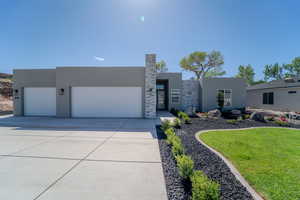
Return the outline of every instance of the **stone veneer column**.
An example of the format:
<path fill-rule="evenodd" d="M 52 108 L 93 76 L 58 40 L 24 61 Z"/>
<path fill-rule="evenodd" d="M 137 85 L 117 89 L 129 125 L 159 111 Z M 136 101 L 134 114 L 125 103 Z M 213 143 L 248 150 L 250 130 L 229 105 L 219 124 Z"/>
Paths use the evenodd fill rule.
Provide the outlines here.
<path fill-rule="evenodd" d="M 145 107 L 144 105 L 145 111 L 145 118 L 155 118 L 156 116 L 156 65 L 156 55 L 154 54 L 146 54 L 145 73 Z"/>

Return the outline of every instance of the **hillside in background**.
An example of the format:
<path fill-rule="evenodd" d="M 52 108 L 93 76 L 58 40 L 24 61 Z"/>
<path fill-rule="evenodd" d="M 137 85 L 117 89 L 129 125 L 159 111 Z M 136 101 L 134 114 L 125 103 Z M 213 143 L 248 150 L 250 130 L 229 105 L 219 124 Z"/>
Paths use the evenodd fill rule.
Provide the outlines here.
<path fill-rule="evenodd" d="M 12 111 L 13 107 L 12 102 L 12 96 L 13 92 L 12 87 L 12 75 L 10 74 L 0 73 L 0 114 L 4 111 Z"/>

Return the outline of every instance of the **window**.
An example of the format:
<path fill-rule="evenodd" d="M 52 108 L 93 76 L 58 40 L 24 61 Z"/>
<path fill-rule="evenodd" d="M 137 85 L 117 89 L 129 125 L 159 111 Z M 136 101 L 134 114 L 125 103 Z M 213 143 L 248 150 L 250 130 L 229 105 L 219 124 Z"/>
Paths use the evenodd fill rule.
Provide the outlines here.
<path fill-rule="evenodd" d="M 172 104 L 180 104 L 180 89 L 171 89 L 171 100 Z"/>
<path fill-rule="evenodd" d="M 296 91 L 288 91 L 289 94 L 296 94 L 298 92 Z"/>
<path fill-rule="evenodd" d="M 230 89 L 221 89 L 223 90 L 218 90 L 218 98 L 223 98 L 218 100 L 219 101 L 224 102 L 224 107 L 231 107 L 232 105 L 232 90 Z"/>
<path fill-rule="evenodd" d="M 272 92 L 268 92 L 270 93 L 263 93 L 263 104 L 274 104 L 274 93 Z"/>

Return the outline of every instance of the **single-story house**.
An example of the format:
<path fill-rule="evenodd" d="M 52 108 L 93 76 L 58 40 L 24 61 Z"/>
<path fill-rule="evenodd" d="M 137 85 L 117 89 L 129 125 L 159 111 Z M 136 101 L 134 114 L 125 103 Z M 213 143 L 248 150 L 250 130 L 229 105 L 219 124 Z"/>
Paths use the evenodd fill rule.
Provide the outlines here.
<path fill-rule="evenodd" d="M 294 78 L 290 78 L 282 80 L 275 80 L 268 83 L 259 84 L 257 85 L 251 86 L 247 88 L 247 106 L 251 108 L 265 109 L 269 110 L 280 111 L 284 111 L 288 112 L 292 111 L 296 112 L 300 112 L 300 77 L 296 77 Z"/>
<path fill-rule="evenodd" d="M 70 117 L 112 117 L 155 118 L 157 110 L 170 110 L 173 108 L 187 110 L 207 111 L 218 107 L 217 100 L 217 96 L 218 92 L 224 92 L 225 107 L 245 108 L 246 86 L 244 79 L 230 78 L 205 78 L 201 81 L 195 80 L 182 80 L 182 73 L 156 73 L 156 54 L 146 54 L 145 66 L 135 67 L 57 67 L 54 69 L 22 69 L 14 70 L 13 74 L 14 78 L 14 116 L 52 116 L 69 118 Z"/>

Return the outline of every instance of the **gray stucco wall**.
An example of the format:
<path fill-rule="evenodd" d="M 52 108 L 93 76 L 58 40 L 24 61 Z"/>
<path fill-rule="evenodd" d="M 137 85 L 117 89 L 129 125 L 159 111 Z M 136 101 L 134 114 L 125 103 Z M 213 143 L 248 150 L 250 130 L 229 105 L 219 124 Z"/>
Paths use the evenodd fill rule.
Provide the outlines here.
<path fill-rule="evenodd" d="M 19 116 L 23 115 L 24 106 L 23 89 L 25 87 L 56 87 L 56 73 L 55 69 L 29 69 L 27 70 L 13 70 L 13 75 L 14 101 L 13 99 L 14 107 L 14 115 Z M 18 93 L 15 92 L 15 90 L 18 90 Z"/>
<path fill-rule="evenodd" d="M 246 105 L 246 83 L 244 79 L 238 78 L 204 78 L 201 82 L 202 94 L 200 95 L 202 100 L 202 112 L 206 112 L 210 110 L 218 108 L 217 101 L 217 90 L 220 89 L 232 89 L 232 107 L 235 108 L 244 108 Z"/>
<path fill-rule="evenodd" d="M 157 75 L 157 79 L 160 80 L 168 80 L 168 100 L 169 108 L 168 106 L 169 111 L 171 108 L 181 109 L 182 102 L 182 98 L 180 98 L 180 102 L 178 104 L 173 103 L 171 97 L 171 93 L 172 89 L 179 89 L 181 93 L 182 91 L 182 74 L 180 73 L 165 72 L 163 73 L 158 73 Z"/>
<path fill-rule="evenodd" d="M 23 87 L 56 87 L 57 90 L 64 89 L 64 94 L 60 96 L 58 91 L 57 94 L 56 100 L 57 106 L 57 117 L 71 117 L 71 87 L 78 86 L 99 86 L 106 87 L 104 86 L 119 87 L 142 87 L 143 94 L 142 95 L 142 110 L 144 111 L 145 68 L 145 67 L 59 67 L 55 69 L 45 69 L 41 70 L 37 69 L 31 70 L 14 70 L 14 89 L 18 89 L 18 95 L 14 94 L 14 114 L 17 116 L 23 115 Z"/>
<path fill-rule="evenodd" d="M 247 99 L 246 104 L 248 107 L 255 108 L 266 109 L 280 111 L 293 111 L 300 112 L 300 89 L 299 87 L 297 88 L 279 88 L 267 89 L 251 90 L 247 90 Z M 265 93 L 266 92 L 273 92 L 274 94 L 274 104 L 272 105 L 267 104 L 263 104 L 263 93 Z M 296 91 L 296 93 L 294 94 L 289 94 L 288 92 L 290 91 Z"/>

